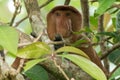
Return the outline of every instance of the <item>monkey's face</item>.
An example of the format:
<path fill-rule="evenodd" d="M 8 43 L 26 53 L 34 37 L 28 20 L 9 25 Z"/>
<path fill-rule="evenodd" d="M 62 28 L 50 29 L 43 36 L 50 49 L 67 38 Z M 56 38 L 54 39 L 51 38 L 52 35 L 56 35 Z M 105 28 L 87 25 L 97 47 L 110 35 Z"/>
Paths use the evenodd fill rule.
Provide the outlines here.
<path fill-rule="evenodd" d="M 55 20 L 56 29 L 54 30 L 56 30 L 56 34 L 59 35 L 64 38 L 70 37 L 72 28 L 72 27 L 71 23 L 72 25 L 71 21 L 71 12 L 70 11 L 66 11 L 58 10 L 54 12 L 54 16 L 53 16 Z"/>
<path fill-rule="evenodd" d="M 57 36 L 55 35 L 61 36 L 63 39 L 66 38 L 72 37 L 73 31 L 79 31 L 81 27 L 82 20 L 81 15 L 74 7 L 70 6 L 58 6 L 54 8 L 48 13 L 47 18 L 47 29 L 48 35 L 51 40 L 55 40 Z"/>

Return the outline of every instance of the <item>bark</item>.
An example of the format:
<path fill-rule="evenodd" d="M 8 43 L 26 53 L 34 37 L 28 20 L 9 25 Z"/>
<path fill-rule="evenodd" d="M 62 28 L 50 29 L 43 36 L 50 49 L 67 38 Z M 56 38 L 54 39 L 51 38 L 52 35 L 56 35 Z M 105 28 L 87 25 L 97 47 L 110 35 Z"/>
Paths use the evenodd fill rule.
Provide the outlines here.
<path fill-rule="evenodd" d="M 76 65 L 71 62 L 71 61 L 64 59 L 64 60 L 60 58 L 57 57 L 56 61 L 58 65 L 62 68 L 69 78 L 71 80 L 71 78 L 74 78 L 76 80 L 92 80 L 94 79 L 90 76 L 80 68 Z M 61 75 L 61 73 L 55 65 L 52 60 L 48 60 L 46 61 L 45 61 L 41 64 L 48 72 L 49 73 L 54 76 L 54 80 L 66 80 L 66 79 L 63 75 L 62 73 Z M 53 78 L 49 79 L 52 80 L 53 80 Z"/>
<path fill-rule="evenodd" d="M 83 27 L 90 27 L 89 20 L 89 9 L 88 0 L 79 0 L 81 1 L 81 5 L 83 18 Z"/>
<path fill-rule="evenodd" d="M 25 80 L 23 76 L 19 73 L 17 73 L 17 71 L 11 67 L 5 62 L 1 56 L 0 57 L 0 80 Z"/>
<path fill-rule="evenodd" d="M 103 41 L 105 38 L 105 36 L 103 35 L 98 36 L 100 37 L 100 46 L 102 54 L 105 55 L 103 53 L 107 50 L 106 46 L 106 42 L 103 42 Z M 104 32 L 103 21 L 104 15 L 102 15 L 99 17 L 98 24 L 98 33 Z M 107 71 L 106 75 L 110 74 L 108 73 L 109 71 L 109 64 L 107 56 L 105 59 L 104 57 L 103 63 L 104 61 L 104 65 Z"/>
<path fill-rule="evenodd" d="M 33 36 L 38 37 L 38 35 L 42 33 L 44 28 L 43 23 L 40 17 L 40 11 L 39 6 L 37 0 L 24 0 L 24 1 L 26 8 L 29 18 L 30 24 L 31 22 L 32 31 L 32 35 L 35 35 Z"/>

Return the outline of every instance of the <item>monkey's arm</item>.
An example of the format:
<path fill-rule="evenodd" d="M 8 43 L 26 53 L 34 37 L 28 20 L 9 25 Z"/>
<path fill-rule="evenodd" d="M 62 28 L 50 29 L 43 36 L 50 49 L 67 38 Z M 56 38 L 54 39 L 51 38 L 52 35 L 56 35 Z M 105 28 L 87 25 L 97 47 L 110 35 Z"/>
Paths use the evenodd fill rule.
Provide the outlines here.
<path fill-rule="evenodd" d="M 76 40 L 77 39 L 82 39 L 86 41 L 82 43 L 78 46 L 78 48 L 87 54 L 92 62 L 93 62 L 98 66 L 106 73 L 107 73 L 106 70 L 103 66 L 100 59 L 97 54 L 92 45 L 90 44 L 92 44 L 90 39 L 85 35 L 83 34 L 79 34 L 81 35 L 77 36 Z M 73 35 L 73 39 L 75 39 L 74 37 Z"/>

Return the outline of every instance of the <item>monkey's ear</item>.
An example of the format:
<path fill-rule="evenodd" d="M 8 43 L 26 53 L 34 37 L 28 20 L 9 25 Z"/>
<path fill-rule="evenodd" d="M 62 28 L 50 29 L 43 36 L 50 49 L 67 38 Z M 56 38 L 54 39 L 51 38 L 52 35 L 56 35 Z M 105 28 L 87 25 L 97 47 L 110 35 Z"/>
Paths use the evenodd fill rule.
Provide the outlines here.
<path fill-rule="evenodd" d="M 79 32 L 82 27 L 82 17 L 80 13 L 78 12 L 73 12 L 71 16 L 71 20 L 72 30 L 76 32 L 77 32 L 78 30 Z M 71 8 L 73 9 L 75 8 Z M 72 10 L 72 11 L 73 11 L 74 10 Z"/>
<path fill-rule="evenodd" d="M 48 36 L 51 40 L 55 40 L 56 30 L 56 23 L 54 13 L 50 12 L 49 12 L 47 16 L 47 30 Z"/>

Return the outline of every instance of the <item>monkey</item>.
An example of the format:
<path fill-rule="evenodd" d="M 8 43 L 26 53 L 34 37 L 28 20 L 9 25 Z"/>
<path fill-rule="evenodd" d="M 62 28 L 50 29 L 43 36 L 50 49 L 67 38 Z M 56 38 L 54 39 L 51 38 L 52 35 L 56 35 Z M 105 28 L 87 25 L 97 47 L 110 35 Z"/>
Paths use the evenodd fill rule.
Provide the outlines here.
<path fill-rule="evenodd" d="M 62 40 L 66 40 L 67 42 L 72 44 L 73 43 L 80 39 L 85 39 L 83 40 L 87 41 L 79 45 L 78 48 L 87 54 L 92 62 L 93 62 L 103 70 L 103 72 L 107 73 L 106 72 L 106 71 L 101 62 L 101 61 L 93 48 L 91 44 L 90 46 L 91 42 L 91 40 L 86 36 L 82 33 L 80 34 L 76 34 L 73 32 L 79 32 L 82 28 L 82 16 L 80 12 L 75 8 L 71 6 L 65 5 L 61 5 L 59 6 L 54 7 L 49 13 L 48 12 L 46 19 L 47 17 L 47 31 L 49 39 L 53 41 L 57 41 L 57 39 L 59 39 L 58 41 Z M 87 45 L 85 44 L 90 45 L 86 47 L 85 45 Z M 62 44 L 61 46 L 63 46 Z"/>

